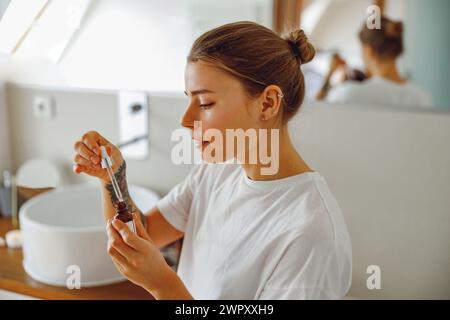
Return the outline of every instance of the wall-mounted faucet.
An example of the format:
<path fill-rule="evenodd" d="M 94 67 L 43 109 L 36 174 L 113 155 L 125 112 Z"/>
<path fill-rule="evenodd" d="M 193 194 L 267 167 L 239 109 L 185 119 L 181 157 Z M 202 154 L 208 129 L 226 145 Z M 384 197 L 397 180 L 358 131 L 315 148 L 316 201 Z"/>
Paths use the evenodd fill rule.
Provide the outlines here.
<path fill-rule="evenodd" d="M 117 144 L 117 147 L 121 149 L 124 147 L 134 144 L 140 141 L 144 140 L 148 141 L 148 135 L 144 135 L 142 136 L 136 137 L 130 140 L 123 142 Z"/>
<path fill-rule="evenodd" d="M 118 110 L 119 132 L 118 146 L 121 150 L 124 157 L 131 159 L 144 159 L 148 157 L 149 151 L 148 108 L 148 101 L 146 93 L 142 92 L 120 92 L 118 98 Z"/>

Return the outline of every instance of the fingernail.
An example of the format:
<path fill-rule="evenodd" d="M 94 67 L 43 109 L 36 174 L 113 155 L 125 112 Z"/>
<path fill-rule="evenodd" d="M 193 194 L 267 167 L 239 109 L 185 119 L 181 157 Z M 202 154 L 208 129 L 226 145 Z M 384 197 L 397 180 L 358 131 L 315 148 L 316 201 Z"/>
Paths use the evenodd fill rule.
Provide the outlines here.
<path fill-rule="evenodd" d="M 74 173 L 79 174 L 80 173 L 80 169 L 78 165 L 76 163 L 75 165 L 74 163 L 73 168 Z"/>
<path fill-rule="evenodd" d="M 99 158 L 95 156 L 91 156 L 90 158 L 91 162 L 95 163 L 96 165 L 99 161 Z"/>

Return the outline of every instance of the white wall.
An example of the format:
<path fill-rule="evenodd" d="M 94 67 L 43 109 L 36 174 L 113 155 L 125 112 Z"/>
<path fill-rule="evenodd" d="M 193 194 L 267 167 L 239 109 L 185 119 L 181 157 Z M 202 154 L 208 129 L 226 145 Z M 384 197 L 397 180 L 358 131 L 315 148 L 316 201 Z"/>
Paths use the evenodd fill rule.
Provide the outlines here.
<path fill-rule="evenodd" d="M 101 0 L 93 2 L 81 28 L 69 47 L 60 65 L 61 71 L 65 76 L 68 84 L 76 87 L 108 89 L 112 88 L 131 89 L 173 90 L 177 89 L 181 91 L 184 85 L 183 73 L 190 32 L 186 1 L 175 0 L 167 2 L 142 0 L 125 1 L 117 0 Z"/>
<path fill-rule="evenodd" d="M 384 14 L 388 17 L 394 20 L 399 20 L 403 21 L 405 17 L 405 5 L 406 5 L 405 1 L 410 1 L 408 0 L 387 0 L 389 1 L 385 1 L 385 10 Z"/>
<path fill-rule="evenodd" d="M 5 88 L 4 83 L 0 80 L 0 173 L 6 170 L 11 170 L 11 159 L 10 142 L 9 144 L 10 136 L 8 118 L 7 108 L 6 107 Z"/>
<path fill-rule="evenodd" d="M 342 106 L 318 104 L 304 107 L 303 111 L 291 124 L 291 131 L 296 145 L 308 163 L 326 178 L 342 209 L 348 225 L 353 247 L 353 285 L 348 295 L 361 298 L 414 299 L 423 298 L 450 299 L 450 293 L 450 150 L 449 146 L 450 132 L 450 113 L 426 112 L 419 109 L 398 109 L 392 107 Z M 366 270 L 369 265 L 378 265 L 381 269 L 381 290 L 368 290 L 366 286 Z"/>
<path fill-rule="evenodd" d="M 359 54 L 360 46 L 357 34 L 361 27 L 367 16 L 366 9 L 373 2 L 369 0 L 343 0 L 339 1 L 329 0 L 317 0 L 315 1 L 329 2 L 327 9 L 321 17 L 319 22 L 309 36 L 311 41 L 318 50 L 336 50 Z M 308 8 L 303 14 L 306 16 L 308 15 Z"/>

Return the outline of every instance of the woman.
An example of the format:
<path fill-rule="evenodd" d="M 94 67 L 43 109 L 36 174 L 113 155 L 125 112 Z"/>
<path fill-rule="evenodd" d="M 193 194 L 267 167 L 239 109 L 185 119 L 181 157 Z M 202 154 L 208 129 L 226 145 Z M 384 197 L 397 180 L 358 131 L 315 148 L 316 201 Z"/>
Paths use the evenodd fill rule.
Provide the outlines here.
<path fill-rule="evenodd" d="M 191 48 L 185 73 L 185 85 L 189 103 L 180 124 L 194 131 L 194 122 L 202 121 L 201 135 L 192 134 L 205 159 L 205 151 L 211 143 L 203 133 L 211 128 L 223 132 L 232 129 L 279 130 L 278 141 L 269 140 L 269 144 L 279 143 L 279 168 L 272 175 L 262 174 L 265 165 L 260 161 L 256 163 L 229 164 L 230 160 L 242 156 L 237 148 L 220 164 L 203 164 L 194 166 L 188 177 L 157 203 L 156 207 L 137 219 L 145 222 L 146 228 L 139 222 L 137 228 L 138 236 L 131 234 L 121 221 L 111 221 L 117 201 L 112 192 L 109 179 L 99 165 L 99 146 L 106 145 L 114 161 L 116 174 L 127 201 L 135 212 L 139 211 L 127 192 L 124 161 L 118 149 L 96 132 L 88 132 L 75 145 L 75 173 L 83 172 L 102 180 L 104 209 L 110 241 L 108 251 L 120 272 L 131 281 L 143 287 L 157 299 L 335 299 L 343 297 L 349 288 L 351 277 L 351 246 L 344 220 L 338 205 L 322 177 L 308 166 L 294 148 L 287 130 L 287 123 L 299 109 L 304 96 L 304 82 L 300 65 L 311 60 L 316 52 L 300 29 L 283 39 L 267 28 L 251 22 L 238 22 L 219 27 L 200 36 Z M 177 274 L 168 267 L 158 249 L 181 238 L 184 238 Z M 246 145 L 244 151 L 251 152 L 251 148 Z"/>
<path fill-rule="evenodd" d="M 334 72 L 340 68 L 345 67 L 345 63 L 332 63 L 324 84 L 317 96 L 319 100 L 326 98 L 327 101 L 338 103 L 353 103 L 397 106 L 415 106 L 428 107 L 432 105 L 431 97 L 427 93 L 410 83 L 401 76 L 397 67 L 397 59 L 403 52 L 403 24 L 400 22 L 395 22 L 385 17 L 381 17 L 381 29 L 368 29 L 365 23 L 358 35 L 362 45 L 362 55 L 364 63 L 366 76 L 370 79 L 361 82 L 349 81 L 330 89 L 330 80 Z"/>

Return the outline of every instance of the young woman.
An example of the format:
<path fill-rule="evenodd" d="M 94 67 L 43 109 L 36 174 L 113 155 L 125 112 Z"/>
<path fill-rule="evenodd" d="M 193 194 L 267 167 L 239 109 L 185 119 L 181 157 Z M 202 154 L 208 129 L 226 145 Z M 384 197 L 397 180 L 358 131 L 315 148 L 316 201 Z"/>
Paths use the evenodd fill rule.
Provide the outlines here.
<path fill-rule="evenodd" d="M 118 149 L 96 132 L 88 132 L 75 145 L 76 153 L 74 170 L 99 178 L 103 185 L 103 204 L 110 241 L 108 251 L 120 272 L 131 281 L 143 287 L 157 299 L 337 299 L 343 297 L 350 287 L 352 261 L 350 240 L 342 214 L 323 177 L 308 166 L 295 149 L 288 134 L 287 123 L 299 109 L 304 96 L 304 81 L 300 66 L 313 58 L 315 51 L 301 30 L 294 31 L 284 39 L 265 27 L 251 22 L 238 22 L 219 27 L 204 34 L 195 41 L 188 56 L 185 74 L 185 85 L 189 103 L 182 119 L 182 126 L 194 130 L 194 121 L 202 121 L 202 133 L 211 128 L 223 133 L 230 129 L 279 130 L 277 142 L 270 138 L 268 144 L 279 143 L 278 170 L 270 175 L 262 174 L 265 165 L 259 161 L 255 163 L 230 164 L 231 160 L 239 156 L 236 149 L 222 164 L 202 164 L 194 166 L 188 177 L 157 203 L 156 207 L 143 215 L 136 215 L 136 219 L 144 221 L 146 228 L 139 221 L 136 235 L 131 234 L 123 223 L 117 220 L 111 221 L 117 201 L 112 192 L 109 179 L 99 165 L 99 146 L 106 145 L 114 161 L 116 174 L 127 201 L 135 212 L 140 212 L 128 194 L 125 173 L 126 165 Z M 184 236 L 177 275 L 165 262 L 158 249 Z M 203 135 L 192 135 L 203 152 L 212 142 Z M 244 151 L 253 152 L 247 145 Z"/>
<path fill-rule="evenodd" d="M 362 82 L 348 81 L 333 88 L 328 93 L 329 85 L 329 81 L 333 73 L 345 64 L 340 64 L 332 63 L 324 85 L 321 91 L 318 95 L 318 99 L 325 98 L 328 102 L 345 103 L 356 103 L 380 105 L 416 106 L 429 107 L 432 103 L 430 95 L 420 89 L 403 78 L 400 74 L 397 67 L 397 59 L 403 52 L 403 26 L 402 22 L 396 22 L 382 16 L 380 29 L 368 29 L 365 23 L 358 35 L 362 45 L 362 56 L 364 63 L 366 75 L 369 79 Z"/>

